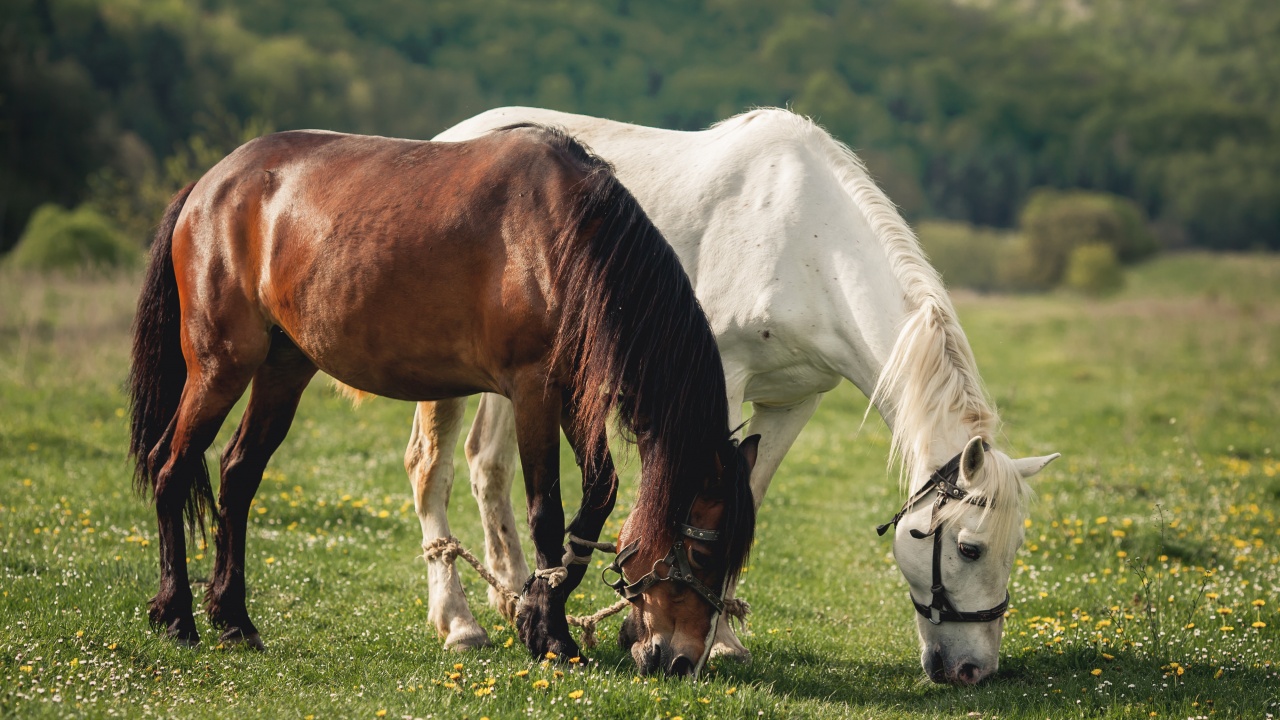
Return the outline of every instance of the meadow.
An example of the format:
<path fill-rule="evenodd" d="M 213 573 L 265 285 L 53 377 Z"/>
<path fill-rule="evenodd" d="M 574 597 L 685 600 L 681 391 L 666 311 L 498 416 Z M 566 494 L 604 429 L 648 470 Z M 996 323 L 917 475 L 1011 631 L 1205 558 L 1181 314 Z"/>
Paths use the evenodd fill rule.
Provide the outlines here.
<path fill-rule="evenodd" d="M 901 503 L 895 472 L 885 467 L 889 433 L 875 414 L 862 426 L 866 400 L 847 383 L 829 395 L 783 464 L 759 517 L 758 540 L 739 592 L 755 610 L 742 634 L 754 664 L 717 663 L 697 682 L 638 677 L 615 641 L 618 617 L 602 625 L 602 642 L 581 664 L 561 665 L 531 660 L 501 616 L 484 604 L 484 585 L 469 568 L 461 568 L 464 585 L 495 644 L 472 654 L 446 653 L 426 617 L 426 573 L 402 458 L 413 407 L 379 398 L 354 409 L 319 378 L 305 396 L 290 436 L 272 462 L 250 517 L 249 605 L 269 650 L 263 653 L 223 648 L 198 612 L 204 644 L 193 650 L 174 647 L 147 626 L 145 606 L 158 578 L 154 512 L 130 489 L 124 383 L 136 274 L 50 278 L 0 272 L 0 716 L 37 717 L 667 718 L 918 717 L 1026 718 L 1271 717 L 1280 710 L 1280 404 L 1280 256 L 1187 254 L 1163 257 L 1133 270 L 1121 295 L 1097 302 L 1063 294 L 1027 297 L 957 296 L 959 313 L 1005 423 L 999 444 L 1016 456 L 1061 452 L 1063 457 L 1033 481 L 1037 496 L 1010 586 L 1012 598 L 997 677 L 970 689 L 932 685 L 920 670 L 912 610 L 889 543 L 873 532 Z M 457 537 L 477 550 L 482 540 L 460 450 L 450 519 Z M 614 601 L 591 572 L 570 603 L 582 615 Z M 197 583 L 212 570 L 212 554 L 197 542 L 187 553 Z M 635 489 L 632 457 L 610 531 L 624 518 Z M 576 504 L 570 454 L 565 447 L 566 503 Z"/>

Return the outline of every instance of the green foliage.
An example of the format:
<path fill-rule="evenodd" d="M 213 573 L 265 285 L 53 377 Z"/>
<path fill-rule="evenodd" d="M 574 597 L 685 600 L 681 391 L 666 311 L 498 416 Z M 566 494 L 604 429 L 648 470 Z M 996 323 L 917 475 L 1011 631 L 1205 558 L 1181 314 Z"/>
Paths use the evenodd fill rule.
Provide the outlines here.
<path fill-rule="evenodd" d="M 139 246 L 132 243 L 105 217 L 89 207 L 82 206 L 71 212 L 54 204 L 46 204 L 35 211 L 25 231 L 6 262 L 17 269 L 44 271 L 69 270 L 82 268 L 101 269 L 134 266 L 140 258 Z"/>
<path fill-rule="evenodd" d="M 791 106 L 814 117 L 861 154 L 909 216 L 950 218 L 977 225 L 1011 227 L 1035 188 L 1087 188 L 1131 198 L 1171 236 L 1210 248 L 1280 247 L 1280 63 L 1269 42 L 1280 34 L 1280 5 L 1271 0 L 1171 3 L 1144 0 L 951 2 L 944 0 L 788 0 L 717 0 L 708 3 L 445 0 L 418 3 L 401 0 L 13 0 L 0 5 L 0 95 L 6 115 L 0 126 L 0 144 L 11 149 L 14 162 L 0 164 L 0 251 L 12 244 L 35 205 L 52 200 L 71 207 L 100 190 L 104 176 L 138 188 L 139 148 L 155 167 L 194 137 L 230 149 L 254 117 L 282 130 L 303 127 L 425 138 L 470 115 L 500 104 L 536 105 L 679 129 L 697 129 L 757 105 Z"/>
<path fill-rule="evenodd" d="M 955 288 L 961 287 L 984 292 L 1008 290 L 1003 266 L 1008 266 L 1010 254 L 1015 251 L 1016 240 L 1011 234 L 984 228 L 976 228 L 964 223 L 941 221 L 926 221 L 918 224 L 917 231 L 920 241 L 931 262 L 939 271 L 948 287 Z"/>
<path fill-rule="evenodd" d="M 1088 244 L 1103 244 L 1111 247 L 1120 262 L 1133 262 L 1147 257 L 1156 251 L 1157 246 L 1140 208 L 1130 200 L 1097 192 L 1042 190 L 1033 195 L 1021 213 L 1020 225 L 1034 262 L 1029 279 L 1038 286 L 1052 287 L 1062 281 L 1074 248 Z"/>
<path fill-rule="evenodd" d="M 1119 291 L 1124 286 L 1124 274 L 1115 249 L 1112 245 L 1104 243 L 1087 243 L 1075 247 L 1070 251 L 1064 284 L 1068 288 L 1086 295 L 1095 296 L 1109 295 Z"/>

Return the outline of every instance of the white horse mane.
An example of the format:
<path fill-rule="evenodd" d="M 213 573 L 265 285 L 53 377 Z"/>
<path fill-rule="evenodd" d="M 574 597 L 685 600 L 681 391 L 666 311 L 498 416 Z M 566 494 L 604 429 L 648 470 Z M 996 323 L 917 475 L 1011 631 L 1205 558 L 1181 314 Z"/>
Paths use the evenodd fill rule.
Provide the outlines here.
<path fill-rule="evenodd" d="M 950 437 L 958 420 L 965 429 L 967 439 L 978 435 L 991 444 L 1000 420 L 981 380 L 973 353 L 939 273 L 928 261 L 916 237 L 894 205 L 870 177 L 865 165 L 854 152 L 810 119 L 784 110 L 777 114 L 792 118 L 796 134 L 825 160 L 832 173 L 867 220 L 874 235 L 880 240 L 895 276 L 903 288 L 908 314 L 870 398 L 872 404 L 889 410 L 893 419 L 889 465 L 901 460 L 900 482 L 905 486 L 914 478 L 924 478 L 933 471 L 931 445 L 935 438 Z M 969 489 L 973 495 L 987 500 L 983 523 L 990 521 L 994 544 L 1013 540 L 1015 526 L 1022 521 L 1030 490 L 1008 456 L 1003 453 L 988 452 L 980 483 Z M 938 519 L 945 523 L 973 506 L 962 503 L 948 503 Z"/>

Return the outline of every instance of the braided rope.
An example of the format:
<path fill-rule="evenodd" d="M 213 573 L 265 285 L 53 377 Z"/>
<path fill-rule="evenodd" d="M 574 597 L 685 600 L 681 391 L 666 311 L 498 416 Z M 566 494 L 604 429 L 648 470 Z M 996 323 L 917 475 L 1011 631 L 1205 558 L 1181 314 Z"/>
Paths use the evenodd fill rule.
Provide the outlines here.
<path fill-rule="evenodd" d="M 517 607 L 522 595 L 510 589 L 498 578 L 473 554 L 465 549 L 456 537 L 440 537 L 423 545 L 423 557 L 425 561 L 439 560 L 449 567 L 453 567 L 457 558 L 461 557 L 468 562 L 486 582 L 513 601 L 503 606 Z M 620 600 L 614 604 L 587 616 L 566 616 L 567 623 L 583 630 L 582 643 L 589 648 L 595 648 L 598 643 L 596 632 L 598 624 L 604 619 L 620 612 L 631 605 L 628 600 Z M 725 598 L 723 612 L 728 617 L 743 623 L 752 610 L 746 601 L 736 598 Z M 545 578 L 554 589 L 567 577 L 568 571 L 564 566 L 535 571 L 534 576 Z M 574 543 L 609 552 L 617 552 L 612 543 L 599 543 L 583 540 L 571 534 L 568 538 Z M 508 617 L 504 610 L 502 615 L 511 623 L 516 623 L 516 617 Z"/>
<path fill-rule="evenodd" d="M 477 557 L 465 549 L 454 536 L 438 538 L 430 543 L 422 545 L 424 551 L 423 558 L 427 561 L 438 559 L 450 568 L 454 565 L 456 558 L 460 556 L 470 564 L 482 578 L 501 593 L 507 596 L 513 602 L 503 604 L 504 607 L 515 607 L 520 599 L 520 594 L 515 592 L 504 584 L 501 580 L 491 573 Z M 516 619 L 513 615 L 509 618 L 504 610 L 502 613 L 509 622 L 515 623 Z"/>
<path fill-rule="evenodd" d="M 591 615 L 583 617 L 575 616 L 567 616 L 568 623 L 583 630 L 582 642 L 588 648 L 595 648 L 598 643 L 596 635 L 596 629 L 599 622 L 608 617 L 617 613 L 630 606 L 630 602 L 626 600 L 620 600 L 614 604 L 602 609 Z"/>

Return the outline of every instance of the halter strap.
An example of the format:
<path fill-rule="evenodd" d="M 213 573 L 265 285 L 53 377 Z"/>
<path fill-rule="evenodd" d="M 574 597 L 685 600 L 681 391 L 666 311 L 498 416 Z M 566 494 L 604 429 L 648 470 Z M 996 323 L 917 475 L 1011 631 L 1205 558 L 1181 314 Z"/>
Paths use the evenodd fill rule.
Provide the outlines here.
<path fill-rule="evenodd" d="M 910 496 L 890 521 L 877 527 L 877 534 L 883 536 L 890 526 L 896 526 L 907 513 L 932 492 L 937 496 L 931 512 L 930 528 L 928 532 L 910 531 L 911 536 L 916 539 L 924 539 L 933 535 L 931 601 L 929 605 L 924 605 L 916 601 L 914 595 L 910 595 L 913 604 L 918 613 L 935 625 L 939 625 L 943 622 L 991 622 L 1003 616 L 1008 607 L 1010 597 L 1007 591 L 1003 602 L 987 610 L 972 612 L 959 612 L 948 599 L 942 577 L 942 531 L 937 525 L 937 511 L 950 500 L 954 500 L 985 507 L 987 502 L 981 498 L 968 498 L 969 492 L 956 484 L 962 452 L 938 468 L 920 489 Z M 983 441 L 984 451 L 991 447 Z"/>
<path fill-rule="evenodd" d="M 685 584 L 716 609 L 717 613 L 724 612 L 723 588 L 718 594 L 696 577 L 689 564 L 684 548 L 684 536 L 709 543 L 719 540 L 720 532 L 697 527 L 684 523 L 678 523 L 676 527 L 679 533 L 671 548 L 664 558 L 654 563 L 649 572 L 634 582 L 628 582 L 622 568 L 626 561 L 639 551 L 639 542 L 633 542 L 619 549 L 616 557 L 602 572 L 602 581 L 625 599 L 632 602 L 651 587 L 659 582 L 671 581 Z M 667 564 L 668 572 L 666 576 L 659 575 L 657 569 L 658 564 Z M 605 575 L 610 572 L 616 573 L 617 579 L 610 582 Z"/>

